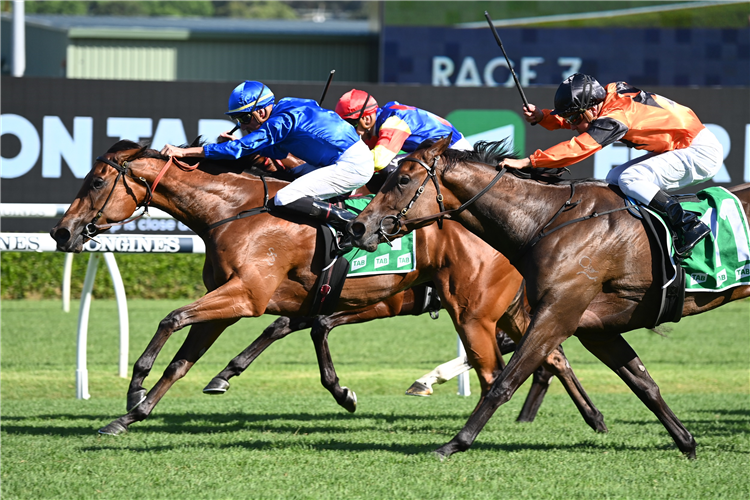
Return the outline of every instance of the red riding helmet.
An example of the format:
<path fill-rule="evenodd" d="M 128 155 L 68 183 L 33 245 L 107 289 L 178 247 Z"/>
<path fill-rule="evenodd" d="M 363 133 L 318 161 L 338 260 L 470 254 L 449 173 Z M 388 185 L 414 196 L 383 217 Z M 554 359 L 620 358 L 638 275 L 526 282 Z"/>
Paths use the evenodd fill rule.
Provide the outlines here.
<path fill-rule="evenodd" d="M 353 89 L 345 94 L 339 99 L 334 111 L 344 120 L 356 123 L 364 116 L 376 113 L 378 108 L 378 102 L 368 93 L 357 89 Z"/>

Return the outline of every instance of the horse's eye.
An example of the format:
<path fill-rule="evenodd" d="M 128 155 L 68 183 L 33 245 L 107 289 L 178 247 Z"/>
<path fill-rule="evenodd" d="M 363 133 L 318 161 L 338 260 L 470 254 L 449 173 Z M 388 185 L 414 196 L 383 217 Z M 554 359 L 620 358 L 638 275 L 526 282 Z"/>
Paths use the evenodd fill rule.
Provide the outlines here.
<path fill-rule="evenodd" d="M 104 179 L 99 177 L 97 177 L 92 180 L 92 187 L 95 189 L 100 189 L 104 187 L 106 183 Z"/>
<path fill-rule="evenodd" d="M 399 184 L 404 185 L 409 184 L 410 182 L 410 178 L 407 176 L 401 176 L 399 180 Z"/>

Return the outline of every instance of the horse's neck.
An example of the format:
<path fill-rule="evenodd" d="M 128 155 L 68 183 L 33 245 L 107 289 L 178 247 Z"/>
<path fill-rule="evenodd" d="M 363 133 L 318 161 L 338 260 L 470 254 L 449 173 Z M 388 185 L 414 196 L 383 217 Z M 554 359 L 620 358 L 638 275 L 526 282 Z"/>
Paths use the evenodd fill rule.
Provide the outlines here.
<path fill-rule="evenodd" d="M 198 169 L 189 172 L 173 166 L 160 180 L 154 191 L 151 205 L 164 211 L 197 232 L 213 222 L 235 215 L 242 210 L 262 205 L 264 201 L 264 190 L 262 180 L 257 178 L 229 172 L 214 174 Z M 151 170 L 144 176 L 151 187 L 162 166 L 155 171 Z"/>
<path fill-rule="evenodd" d="M 563 205 L 570 193 L 569 187 L 545 186 L 536 182 L 521 180 L 508 171 L 496 185 L 466 209 L 460 216 L 464 225 L 510 259 L 516 257 L 519 250 L 553 217 L 555 212 Z M 453 169 L 444 179 L 444 183 L 457 197 L 463 203 L 469 200 L 492 181 L 498 172 L 474 163 L 469 169 Z"/>

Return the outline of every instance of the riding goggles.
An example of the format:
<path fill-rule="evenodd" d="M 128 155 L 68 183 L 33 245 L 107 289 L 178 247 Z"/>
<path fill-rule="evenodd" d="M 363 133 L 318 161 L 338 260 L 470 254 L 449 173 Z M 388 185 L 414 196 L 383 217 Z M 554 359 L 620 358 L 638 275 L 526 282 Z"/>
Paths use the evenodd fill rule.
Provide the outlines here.
<path fill-rule="evenodd" d="M 580 113 L 575 113 L 567 116 L 563 116 L 563 119 L 569 124 L 573 126 L 577 125 L 583 120 L 584 116 L 584 112 L 578 112 Z"/>
<path fill-rule="evenodd" d="M 233 118 L 238 124 L 239 125 L 248 124 L 252 122 L 254 118 L 251 113 L 243 113 L 245 114 L 238 115 L 233 117 Z"/>

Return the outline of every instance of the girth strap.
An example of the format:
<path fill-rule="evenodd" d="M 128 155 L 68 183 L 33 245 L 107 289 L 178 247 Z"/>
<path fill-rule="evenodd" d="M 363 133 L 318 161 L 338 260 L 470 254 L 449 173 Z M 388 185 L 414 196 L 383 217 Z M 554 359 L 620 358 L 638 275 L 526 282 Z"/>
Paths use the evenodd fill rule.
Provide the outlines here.
<path fill-rule="evenodd" d="M 571 201 L 575 193 L 575 183 L 571 183 L 571 193 L 570 197 L 550 220 L 541 230 L 538 235 L 528 242 L 523 248 L 529 249 L 533 247 L 538 241 L 552 233 L 569 225 L 575 223 L 598 217 L 612 213 L 628 209 L 627 204 L 619 208 L 601 212 L 594 212 L 588 215 L 571 220 L 561 224 L 546 232 L 545 231 L 561 214 L 575 207 L 582 201 L 580 200 L 573 202 Z"/>

